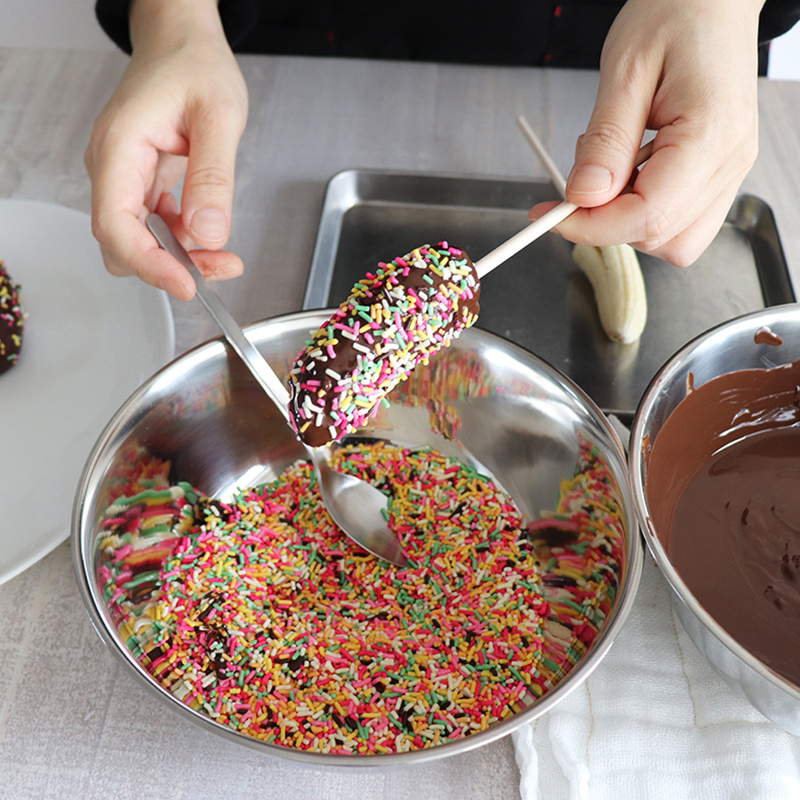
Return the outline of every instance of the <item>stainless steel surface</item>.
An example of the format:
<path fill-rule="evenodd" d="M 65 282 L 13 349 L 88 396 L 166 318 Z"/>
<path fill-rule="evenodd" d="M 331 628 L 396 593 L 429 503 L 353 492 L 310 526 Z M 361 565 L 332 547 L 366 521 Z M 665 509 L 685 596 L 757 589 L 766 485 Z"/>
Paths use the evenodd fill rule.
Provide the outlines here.
<path fill-rule="evenodd" d="M 496 740 L 548 710 L 589 675 L 607 651 L 629 612 L 641 573 L 642 551 L 627 483 L 624 450 L 607 420 L 583 393 L 530 353 L 484 331 L 469 330 L 448 349 L 437 355 L 443 375 L 456 378 L 436 387 L 436 394 L 462 422 L 456 438 L 444 438 L 431 414 L 428 395 L 414 395 L 408 387 L 401 403 L 393 394 L 389 408 L 382 408 L 363 435 L 411 445 L 429 445 L 488 471 L 510 492 L 522 512 L 534 519 L 551 506 L 562 478 L 574 476 L 580 437 L 593 441 L 619 482 L 619 496 L 626 527 L 617 593 L 599 634 L 582 658 L 558 685 L 522 712 L 473 736 L 427 750 L 383 756 L 353 757 L 307 753 L 264 743 L 237 733 L 190 709 L 156 684 L 122 642 L 107 613 L 94 574 L 97 517 L 108 504 L 109 479 L 123 449 L 133 443 L 171 462 L 173 473 L 213 496 L 230 497 L 238 487 L 274 477 L 304 454 L 303 448 L 236 356 L 218 339 L 200 346 L 166 367 L 135 393 L 111 421 L 89 457 L 79 488 L 73 518 L 73 552 L 81 593 L 97 631 L 111 650 L 160 701 L 208 730 L 256 750 L 314 763 L 341 764 L 411 763 L 463 752 Z M 247 328 L 247 337 L 281 375 L 286 373 L 308 334 L 326 319 L 328 313 L 307 312 L 260 323 Z M 470 383 L 460 380 L 459 370 L 469 369 Z"/>
<path fill-rule="evenodd" d="M 602 331 L 589 282 L 572 261 L 572 245 L 554 234 L 543 237 L 488 276 L 483 284 L 479 327 L 506 337 L 537 354 L 579 384 L 601 408 L 629 420 L 643 392 L 660 366 L 687 341 L 714 325 L 746 312 L 795 300 L 772 210 L 757 197 L 742 194 L 736 201 L 720 234 L 693 267 L 681 270 L 648 256 L 640 257 L 649 300 L 648 323 L 640 341 L 632 346 L 610 342 Z M 304 309 L 336 305 L 349 294 L 352 284 L 378 263 L 424 242 L 445 239 L 467 251 L 475 261 L 524 226 L 529 208 L 536 202 L 556 199 L 558 193 L 549 182 L 498 178 L 349 169 L 334 176 L 328 186 L 304 302 Z"/>
<path fill-rule="evenodd" d="M 314 466 L 325 506 L 331 516 L 347 536 L 369 552 L 399 566 L 403 566 L 408 562 L 397 537 L 388 527 L 382 513 L 386 508 L 386 497 L 373 486 L 352 476 L 339 473 L 330 466 L 331 446 L 318 448 L 306 447 L 306 451 Z M 288 390 L 261 354 L 250 342 L 236 321 L 196 267 L 165 221 L 157 213 L 147 216 L 147 226 L 160 245 L 183 265 L 194 279 L 199 299 L 220 327 L 229 343 L 240 357 L 288 423 L 290 419 Z"/>
<path fill-rule="evenodd" d="M 647 390 L 637 411 L 630 440 L 630 470 L 637 513 L 648 546 L 673 590 L 672 599 L 678 615 L 688 634 L 728 684 L 745 697 L 763 714 L 794 735 L 800 735 L 800 688 L 775 674 L 724 631 L 703 608 L 674 569 L 650 519 L 646 495 L 647 463 L 644 453 L 644 442 L 654 441 L 670 414 L 685 397 L 690 373 L 695 388 L 720 375 L 739 369 L 768 368 L 800 359 L 800 305 L 792 304 L 767 309 L 747 315 L 713 329 L 690 343 L 665 364 Z M 767 326 L 784 340 L 780 347 L 754 344 L 755 333 L 760 326 Z"/>

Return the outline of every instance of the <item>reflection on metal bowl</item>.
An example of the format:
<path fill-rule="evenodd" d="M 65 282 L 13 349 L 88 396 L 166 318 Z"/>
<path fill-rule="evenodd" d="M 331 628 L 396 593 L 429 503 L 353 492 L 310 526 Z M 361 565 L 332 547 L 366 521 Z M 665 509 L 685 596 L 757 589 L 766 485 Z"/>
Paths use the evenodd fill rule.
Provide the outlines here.
<path fill-rule="evenodd" d="M 87 462 L 78 491 L 73 518 L 75 564 L 84 601 L 99 635 L 139 682 L 185 718 L 230 739 L 261 751 L 320 764 L 407 763 L 461 752 L 494 740 L 545 712 L 588 676 L 606 653 L 631 607 L 641 571 L 642 552 L 627 480 L 624 451 L 607 420 L 585 394 L 535 356 L 491 334 L 473 328 L 421 369 L 382 406 L 367 429 L 347 441 L 356 447 L 380 441 L 408 449 L 431 448 L 491 478 L 515 502 L 521 522 L 513 540 L 530 554 L 544 601 L 534 669 L 522 675 L 519 692 L 500 715 L 469 727 L 447 728 L 457 706 L 431 697 L 411 698 L 431 721 L 438 715 L 442 730 L 452 732 L 433 741 L 408 733 L 395 739 L 403 746 L 391 751 L 371 746 L 370 723 L 353 719 L 335 742 L 364 736 L 363 746 L 347 754 L 338 746 L 324 752 L 281 744 L 278 736 L 255 736 L 241 718 L 220 725 L 187 685 L 164 676 L 134 631 L 141 630 L 142 618 L 121 618 L 132 609 L 152 608 L 167 590 L 164 566 L 172 545 L 148 545 L 140 521 L 124 530 L 109 520 L 125 503 L 147 505 L 147 499 L 129 496 L 133 490 L 185 482 L 224 504 L 239 496 L 242 489 L 274 481 L 303 456 L 303 450 L 280 415 L 222 340 L 211 341 L 178 358 L 141 387 L 112 418 Z M 323 312 L 306 312 L 251 325 L 246 333 L 279 374 L 285 375 L 296 353 L 326 317 Z M 499 669 L 488 654 L 471 648 L 472 664 L 462 664 L 455 650 L 446 654 L 466 675 Z M 411 712 L 400 704 L 409 682 L 386 686 L 398 676 L 383 674 L 381 685 L 399 716 L 387 715 L 390 723 Z M 193 536 L 191 519 L 176 523 L 167 512 L 168 542 L 180 535 Z M 191 491 L 180 500 L 187 515 L 199 513 Z M 205 664 L 202 686 L 216 682 L 214 662 Z M 392 578 L 401 587 L 411 574 L 392 568 Z M 309 687 L 297 684 L 291 687 L 292 704 Z M 332 713 L 329 728 L 348 721 Z M 318 647 L 315 664 L 324 670 L 324 656 Z M 479 692 L 486 682 L 475 677 L 472 686 Z M 157 465 L 143 477 L 142 464 Z M 492 642 L 487 627 L 480 642 Z M 351 553 L 342 564 L 358 561 Z M 257 670 L 241 679 L 255 680 Z"/>

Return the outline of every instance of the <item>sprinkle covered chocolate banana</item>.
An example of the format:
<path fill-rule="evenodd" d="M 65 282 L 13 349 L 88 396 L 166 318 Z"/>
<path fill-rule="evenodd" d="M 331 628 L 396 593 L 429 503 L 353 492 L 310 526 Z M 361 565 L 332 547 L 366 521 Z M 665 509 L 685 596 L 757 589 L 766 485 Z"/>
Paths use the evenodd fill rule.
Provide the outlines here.
<path fill-rule="evenodd" d="M 348 298 L 312 338 L 297 359 L 288 377 L 290 396 L 289 408 L 293 426 L 303 442 L 314 447 L 322 446 L 362 427 L 376 410 L 383 397 L 413 370 L 476 321 L 479 311 L 480 284 L 471 259 L 462 251 L 442 242 L 435 246 L 424 245 L 388 263 L 380 263 L 377 270 L 355 284 Z"/>

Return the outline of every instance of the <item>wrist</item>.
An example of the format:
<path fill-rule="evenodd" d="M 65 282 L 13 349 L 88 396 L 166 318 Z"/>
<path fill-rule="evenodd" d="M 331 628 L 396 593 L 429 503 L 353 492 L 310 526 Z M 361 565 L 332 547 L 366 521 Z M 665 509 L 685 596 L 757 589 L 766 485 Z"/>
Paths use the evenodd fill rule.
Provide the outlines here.
<path fill-rule="evenodd" d="M 214 41 L 225 38 L 218 10 L 217 0 L 131 0 L 129 10 L 130 35 L 133 50 L 155 47 L 177 48 L 198 40 Z"/>

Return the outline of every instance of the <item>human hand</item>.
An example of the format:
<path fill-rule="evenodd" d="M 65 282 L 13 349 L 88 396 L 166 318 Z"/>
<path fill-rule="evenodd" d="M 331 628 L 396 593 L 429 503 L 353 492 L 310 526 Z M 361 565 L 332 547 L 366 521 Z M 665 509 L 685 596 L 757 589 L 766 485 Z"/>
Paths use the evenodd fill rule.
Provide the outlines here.
<path fill-rule="evenodd" d="M 154 210 L 164 217 L 187 249 L 196 244 L 205 249 L 191 251 L 192 258 L 202 273 L 210 279 L 227 279 L 241 274 L 243 266 L 237 255 L 222 251 L 230 232 L 236 150 L 247 118 L 247 92 L 244 80 L 224 35 L 214 0 L 181 0 L 165 4 L 160 0 L 134 0 L 131 6 L 131 36 L 134 53 L 115 92 L 95 122 L 84 160 L 92 185 L 92 226 L 108 270 L 115 275 L 134 275 L 182 300 L 192 299 L 196 288 L 186 269 L 159 247 L 143 223 L 147 214 Z M 170 191 L 186 170 L 180 209 Z"/>
<path fill-rule="evenodd" d="M 588 127 L 577 143 L 575 163 L 567 181 L 567 198 L 582 207 L 555 230 L 573 242 L 601 245 L 627 244 L 683 267 L 693 263 L 715 236 L 724 221 L 744 177 L 756 159 L 758 132 L 757 83 L 757 30 L 761 0 L 742 0 L 734 5 L 725 0 L 628 0 L 610 30 L 603 49 L 598 96 Z M 648 162 L 634 174 L 634 160 L 646 128 L 656 130 L 653 153 Z M 537 204 L 529 214 L 534 220 L 554 204 Z"/>

